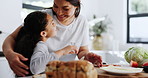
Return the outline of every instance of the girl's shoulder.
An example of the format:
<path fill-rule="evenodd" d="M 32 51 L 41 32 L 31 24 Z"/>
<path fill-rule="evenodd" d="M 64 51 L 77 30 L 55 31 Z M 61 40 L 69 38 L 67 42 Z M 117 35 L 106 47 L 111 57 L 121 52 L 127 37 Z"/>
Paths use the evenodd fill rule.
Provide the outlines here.
<path fill-rule="evenodd" d="M 47 49 L 47 43 L 42 41 L 39 41 L 36 46 L 36 48 L 38 48 Z"/>
<path fill-rule="evenodd" d="M 47 53 L 48 52 L 48 48 L 45 42 L 41 41 L 39 41 L 34 49 L 34 53 L 39 52 L 43 53 Z"/>

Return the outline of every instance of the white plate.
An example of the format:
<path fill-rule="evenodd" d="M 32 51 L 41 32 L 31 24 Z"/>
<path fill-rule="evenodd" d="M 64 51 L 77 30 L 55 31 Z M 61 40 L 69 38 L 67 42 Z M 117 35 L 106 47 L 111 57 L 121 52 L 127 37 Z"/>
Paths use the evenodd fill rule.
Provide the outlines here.
<path fill-rule="evenodd" d="M 132 74 L 139 73 L 143 71 L 143 68 L 139 68 L 127 67 L 121 67 L 113 66 L 109 66 L 107 67 L 101 67 L 100 69 L 110 73 L 119 74 Z"/>

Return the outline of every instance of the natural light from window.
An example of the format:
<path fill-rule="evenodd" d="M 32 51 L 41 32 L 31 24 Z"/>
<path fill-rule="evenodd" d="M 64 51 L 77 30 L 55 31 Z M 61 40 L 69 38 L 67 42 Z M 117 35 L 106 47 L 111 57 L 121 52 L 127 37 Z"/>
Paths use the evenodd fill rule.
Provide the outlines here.
<path fill-rule="evenodd" d="M 127 42 L 132 43 L 148 43 L 148 30 L 147 32 L 148 26 L 148 21 L 147 23 L 148 19 L 148 4 L 147 6 L 148 0 L 128 0 L 128 4 L 129 2 L 128 7 L 128 29 Z"/>
<path fill-rule="evenodd" d="M 52 7 L 53 3 L 53 0 L 23 0 L 23 4 L 27 4 L 33 6 L 41 7 L 46 8 Z M 30 13 L 36 10 L 26 8 L 22 8 L 21 15 L 22 20 L 24 20 L 25 17 Z"/>

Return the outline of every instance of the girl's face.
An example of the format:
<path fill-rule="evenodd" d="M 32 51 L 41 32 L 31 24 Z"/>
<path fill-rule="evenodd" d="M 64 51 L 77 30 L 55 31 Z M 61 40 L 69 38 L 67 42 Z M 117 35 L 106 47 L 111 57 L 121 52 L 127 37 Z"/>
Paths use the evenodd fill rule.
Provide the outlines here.
<path fill-rule="evenodd" d="M 47 32 L 46 38 L 47 36 L 47 38 L 55 36 L 57 32 L 55 23 L 54 22 L 52 17 L 48 14 L 47 15 L 48 24 L 47 24 L 45 32 Z"/>
<path fill-rule="evenodd" d="M 65 0 L 54 0 L 54 2 L 53 9 L 56 14 L 59 21 L 63 21 L 68 20 L 72 17 L 75 16 L 75 11 L 77 7 L 74 6 Z"/>

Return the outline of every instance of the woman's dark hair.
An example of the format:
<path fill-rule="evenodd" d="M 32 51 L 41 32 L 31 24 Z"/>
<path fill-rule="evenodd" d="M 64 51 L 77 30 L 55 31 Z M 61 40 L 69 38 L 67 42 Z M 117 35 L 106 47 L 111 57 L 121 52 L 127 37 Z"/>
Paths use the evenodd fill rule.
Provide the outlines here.
<path fill-rule="evenodd" d="M 30 64 L 30 59 L 33 53 L 35 47 L 37 43 L 38 42 L 42 39 L 41 38 L 40 32 L 44 30 L 45 30 L 46 26 L 48 22 L 47 17 L 47 13 L 42 12 L 38 11 L 34 11 L 36 12 L 33 12 L 28 15 L 27 16 L 24 21 L 24 25 L 20 30 L 15 40 L 16 42 L 14 49 L 14 51 L 23 55 L 24 57 L 28 58 L 28 61 L 22 62 L 29 66 Z M 28 75 L 32 75 L 32 74 L 29 69 L 29 73 L 31 73 Z"/>
<path fill-rule="evenodd" d="M 73 5 L 74 6 L 79 8 L 76 8 L 75 13 L 75 17 L 77 17 L 79 15 L 81 7 L 80 4 L 80 0 L 65 0 L 67 1 Z"/>
<path fill-rule="evenodd" d="M 78 16 L 80 13 L 81 5 L 80 4 L 80 0 L 65 0 L 74 6 L 79 8 L 76 8 L 75 13 L 75 17 L 79 17 Z M 54 15 L 56 15 L 56 14 L 53 9 L 52 10 Z M 52 7 L 48 8 L 46 9 L 51 9 L 51 8 Z"/>

